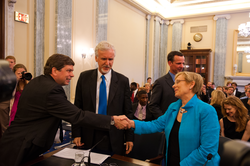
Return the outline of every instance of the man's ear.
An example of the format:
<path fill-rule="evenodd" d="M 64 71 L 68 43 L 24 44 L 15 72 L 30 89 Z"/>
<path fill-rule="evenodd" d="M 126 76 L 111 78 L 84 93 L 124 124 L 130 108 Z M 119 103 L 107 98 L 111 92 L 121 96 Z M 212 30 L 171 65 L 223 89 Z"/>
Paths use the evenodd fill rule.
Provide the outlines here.
<path fill-rule="evenodd" d="M 57 71 L 59 71 L 54 67 L 53 66 L 51 73 L 52 76 L 56 76 L 57 75 Z"/>
<path fill-rule="evenodd" d="M 172 64 L 172 62 L 170 61 L 168 61 L 168 65 L 171 66 Z"/>

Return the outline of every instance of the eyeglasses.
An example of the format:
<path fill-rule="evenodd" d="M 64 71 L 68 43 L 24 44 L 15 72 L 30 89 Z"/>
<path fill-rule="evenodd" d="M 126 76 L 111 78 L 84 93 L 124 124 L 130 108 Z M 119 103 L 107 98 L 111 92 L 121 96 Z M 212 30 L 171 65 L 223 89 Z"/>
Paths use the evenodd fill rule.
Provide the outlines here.
<path fill-rule="evenodd" d="M 175 80 L 175 84 L 177 84 L 181 82 L 182 81 L 187 81 L 185 80 Z"/>

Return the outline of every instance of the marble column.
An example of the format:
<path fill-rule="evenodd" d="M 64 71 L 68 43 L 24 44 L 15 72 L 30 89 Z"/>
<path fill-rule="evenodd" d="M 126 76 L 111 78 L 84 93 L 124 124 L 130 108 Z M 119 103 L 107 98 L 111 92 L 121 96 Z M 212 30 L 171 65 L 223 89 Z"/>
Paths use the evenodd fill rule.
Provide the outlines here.
<path fill-rule="evenodd" d="M 107 32 L 108 16 L 108 0 L 97 0 L 96 5 L 96 46 L 99 42 L 104 41 L 108 40 L 107 39 Z"/>
<path fill-rule="evenodd" d="M 238 73 L 242 73 L 242 68 L 243 56 L 243 52 L 239 52 L 238 55 Z"/>
<path fill-rule="evenodd" d="M 161 37 L 160 42 L 160 46 L 159 63 L 159 71 L 160 77 L 166 74 L 166 70 L 167 54 L 167 45 L 168 33 L 168 29 L 169 21 L 162 21 L 161 24 L 161 32 L 160 39 Z"/>
<path fill-rule="evenodd" d="M 154 19 L 154 44 L 153 61 L 153 82 L 157 79 L 158 79 L 160 75 L 159 72 L 159 61 L 160 45 L 160 27 L 161 29 L 160 24 L 161 20 L 160 18 L 156 16 Z"/>
<path fill-rule="evenodd" d="M 58 53 L 66 55 L 70 57 L 71 57 L 71 43 L 72 19 L 72 1 L 66 0 L 57 0 L 56 3 L 56 24 L 57 22 L 56 29 L 56 53 Z M 68 100 L 70 100 L 70 83 L 68 86 L 64 86 L 64 89 L 67 96 Z"/>
<path fill-rule="evenodd" d="M 170 24 L 173 25 L 172 32 L 172 51 L 180 51 L 181 47 L 182 39 L 182 25 L 184 22 L 184 20 L 183 19 L 180 19 L 176 20 L 172 20 L 171 19 Z"/>
<path fill-rule="evenodd" d="M 149 55 L 149 46 L 150 30 L 150 23 L 151 17 L 152 16 L 148 15 L 146 17 L 146 40 L 145 47 L 146 45 L 145 50 L 145 76 L 144 80 L 146 83 L 148 76 L 148 71 Z"/>
<path fill-rule="evenodd" d="M 16 0 L 11 1 L 7 0 L 5 0 L 5 44 L 5 56 L 6 56 L 10 55 L 15 56 L 14 53 L 14 6 L 16 2 Z"/>
<path fill-rule="evenodd" d="M 214 77 L 213 79 L 216 86 L 222 86 L 224 85 L 225 67 L 226 56 L 227 46 L 227 20 L 232 16 L 228 15 L 216 15 L 215 17 L 214 15 L 214 20 L 216 20 L 216 31 L 215 48 L 214 67 Z"/>
<path fill-rule="evenodd" d="M 44 62 L 44 37 L 45 19 L 45 0 L 35 0 L 35 11 L 34 24 L 35 22 L 34 29 L 35 27 L 34 34 L 35 32 L 34 39 L 34 77 L 36 77 L 42 74 L 43 74 Z"/>

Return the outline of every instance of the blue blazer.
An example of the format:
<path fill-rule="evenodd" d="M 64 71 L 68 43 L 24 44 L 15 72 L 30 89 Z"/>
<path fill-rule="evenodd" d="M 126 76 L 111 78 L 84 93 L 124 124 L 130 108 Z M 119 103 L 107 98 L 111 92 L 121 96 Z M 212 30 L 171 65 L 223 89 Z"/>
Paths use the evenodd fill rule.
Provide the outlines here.
<path fill-rule="evenodd" d="M 208 154 L 210 153 L 213 155 L 212 159 L 208 161 L 207 166 L 218 166 L 220 161 L 220 157 L 218 153 L 219 139 L 220 126 L 219 125 L 217 114 L 214 108 L 208 104 L 198 99 L 195 94 L 190 101 L 183 107 L 187 112 L 183 114 L 182 119 L 179 130 L 179 136 L 180 166 L 189 166 L 193 165 L 197 166 L 202 165 L 206 162 Z M 135 128 L 134 132 L 137 134 L 146 134 L 158 132 L 165 131 L 166 139 L 166 151 L 168 153 L 169 137 L 170 133 L 179 110 L 183 102 L 179 99 L 179 100 L 171 104 L 165 114 L 161 116 L 157 119 L 153 121 L 149 122 L 144 122 L 135 120 Z M 166 162 L 167 164 L 167 154 L 166 152 Z"/>

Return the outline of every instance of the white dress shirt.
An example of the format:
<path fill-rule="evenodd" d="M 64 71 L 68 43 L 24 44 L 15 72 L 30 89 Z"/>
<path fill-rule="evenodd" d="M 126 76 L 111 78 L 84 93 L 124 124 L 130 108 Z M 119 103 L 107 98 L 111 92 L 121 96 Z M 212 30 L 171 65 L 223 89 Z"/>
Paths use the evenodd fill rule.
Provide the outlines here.
<path fill-rule="evenodd" d="M 102 78 L 101 77 L 103 74 L 100 73 L 99 69 L 96 70 L 98 70 L 97 77 L 97 81 L 96 96 L 96 114 L 98 114 L 99 102 L 99 95 L 100 85 L 102 81 Z M 106 87 L 107 97 L 107 103 L 108 101 L 109 92 L 111 81 L 111 69 L 107 74 L 103 75 L 105 76 Z"/>

